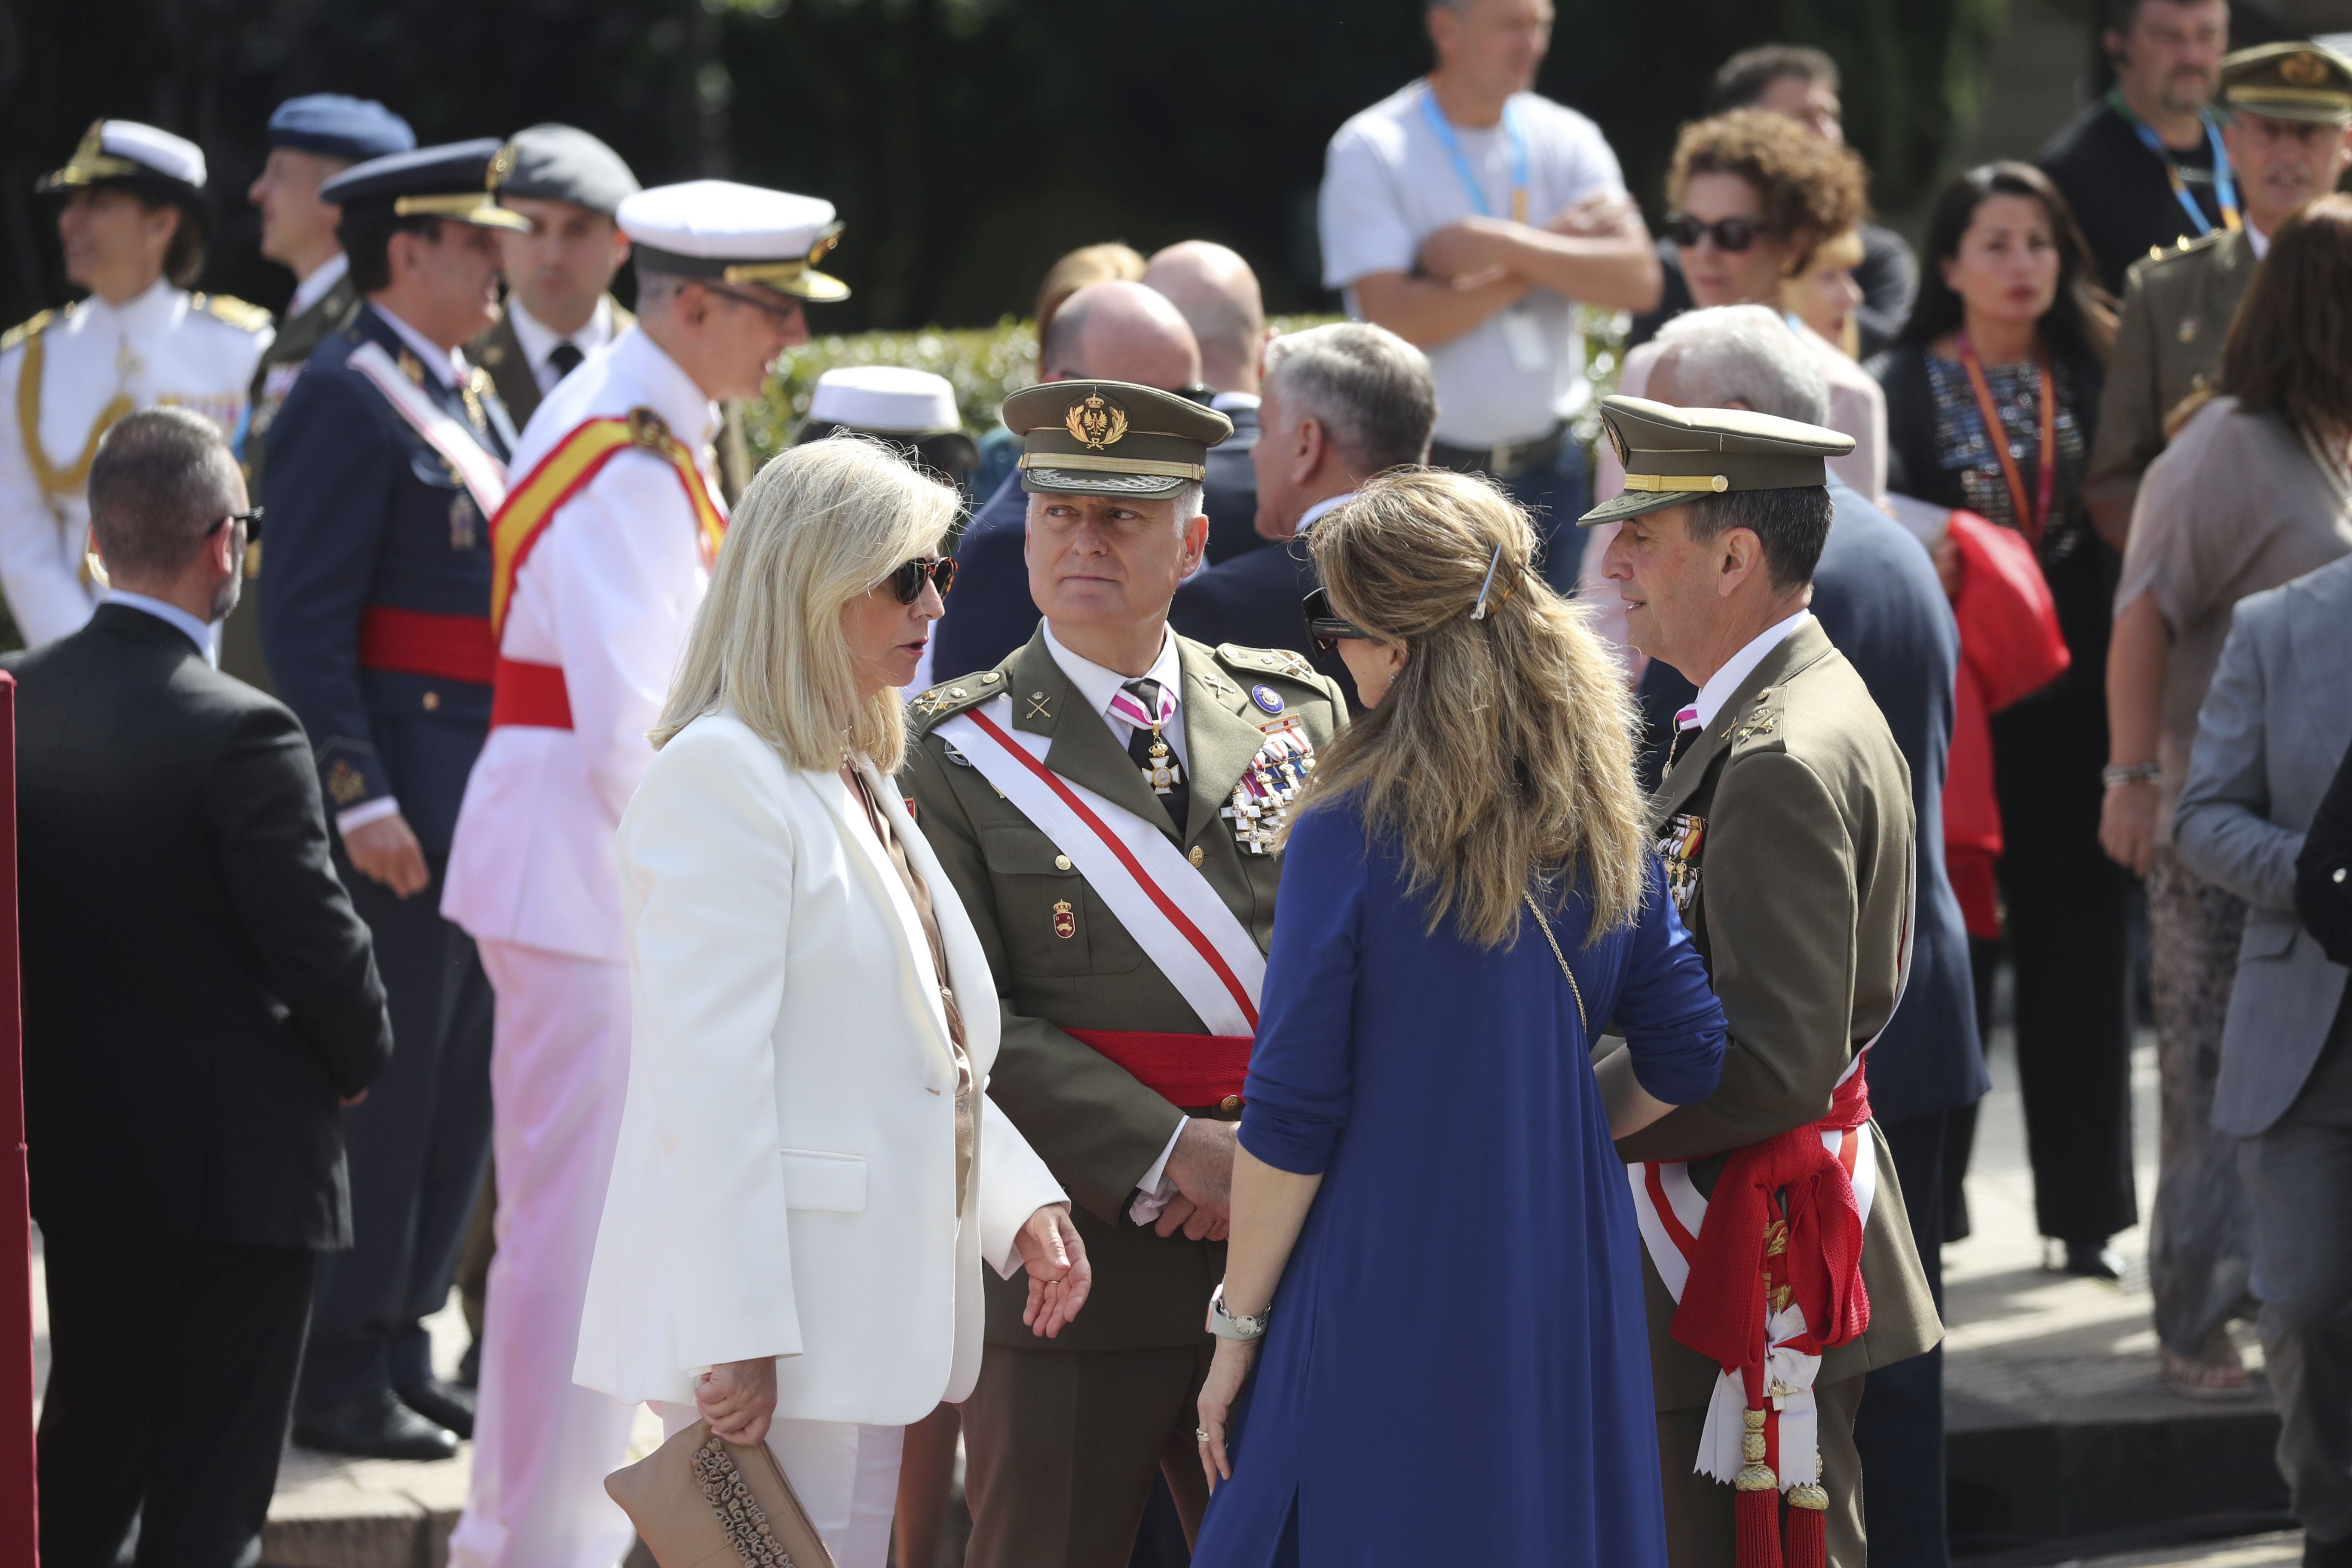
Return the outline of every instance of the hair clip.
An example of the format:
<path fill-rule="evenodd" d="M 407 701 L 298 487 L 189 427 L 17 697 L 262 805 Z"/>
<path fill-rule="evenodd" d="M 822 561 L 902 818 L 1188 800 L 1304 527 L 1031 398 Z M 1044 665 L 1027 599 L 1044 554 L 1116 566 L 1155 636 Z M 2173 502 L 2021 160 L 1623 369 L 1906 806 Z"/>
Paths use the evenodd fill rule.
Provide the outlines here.
<path fill-rule="evenodd" d="M 1488 599 L 1503 550 L 1503 544 L 1499 542 L 1496 546 L 1477 599 L 1470 616 L 1472 621 L 1482 621 L 1488 615 Z"/>

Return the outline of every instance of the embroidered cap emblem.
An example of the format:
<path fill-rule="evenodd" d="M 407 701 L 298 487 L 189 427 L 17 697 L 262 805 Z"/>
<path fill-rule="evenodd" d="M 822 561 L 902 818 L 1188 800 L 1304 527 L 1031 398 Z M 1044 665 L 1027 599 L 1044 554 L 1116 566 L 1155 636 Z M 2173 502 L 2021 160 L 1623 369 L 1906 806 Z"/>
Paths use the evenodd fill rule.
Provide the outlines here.
<path fill-rule="evenodd" d="M 1066 900 L 1057 900 L 1053 907 L 1053 928 L 1056 936 L 1066 940 L 1074 938 L 1076 932 L 1076 923 L 1072 904 Z"/>
<path fill-rule="evenodd" d="M 2327 74 L 2326 67 L 2316 56 L 2308 52 L 2299 52 L 2280 62 L 2279 69 L 2281 78 L 2291 85 L 2300 88 L 2310 88 L 2324 81 Z"/>
<path fill-rule="evenodd" d="M 1121 440 L 1127 433 L 1129 421 L 1125 409 L 1095 393 L 1070 406 L 1066 421 L 1066 426 L 1073 437 L 1091 448 L 1098 450 Z"/>

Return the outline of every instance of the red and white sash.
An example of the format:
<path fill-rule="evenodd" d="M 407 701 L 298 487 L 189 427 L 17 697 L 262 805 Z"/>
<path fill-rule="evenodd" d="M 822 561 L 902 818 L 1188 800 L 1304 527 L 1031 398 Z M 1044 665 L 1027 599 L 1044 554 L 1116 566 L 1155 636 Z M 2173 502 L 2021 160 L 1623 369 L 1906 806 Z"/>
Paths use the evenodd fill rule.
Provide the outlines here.
<path fill-rule="evenodd" d="M 509 480 L 505 464 L 483 446 L 471 428 L 450 414 L 399 370 L 393 358 L 378 342 L 364 342 L 347 357 L 346 363 L 371 381 L 402 418 L 457 472 L 485 520 L 494 517 L 507 499 Z"/>
<path fill-rule="evenodd" d="M 1255 1034 L 1266 963 L 1251 933 L 1160 826 L 1048 769 L 1043 760 L 1049 742 L 1014 730 L 1010 698 L 1002 696 L 940 722 L 934 730 L 1054 843 L 1192 1007 L 1212 1036 L 1247 1037 Z"/>

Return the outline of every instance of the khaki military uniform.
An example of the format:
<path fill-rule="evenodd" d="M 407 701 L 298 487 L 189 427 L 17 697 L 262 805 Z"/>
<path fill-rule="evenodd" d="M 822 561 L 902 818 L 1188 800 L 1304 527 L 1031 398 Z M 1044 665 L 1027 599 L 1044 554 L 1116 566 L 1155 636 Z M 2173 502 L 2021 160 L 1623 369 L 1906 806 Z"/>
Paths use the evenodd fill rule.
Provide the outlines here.
<path fill-rule="evenodd" d="M 2084 495 L 2095 524 L 2110 541 L 2125 537 L 2141 474 L 2167 445 L 2166 420 L 2183 399 L 2204 387 L 2218 369 L 2228 331 L 2257 267 L 2252 239 L 2243 230 L 2219 232 L 2179 249 L 2158 252 L 2133 265 L 2127 275 L 2116 340 L 2108 365 Z"/>
<path fill-rule="evenodd" d="M 1672 767 L 1651 805 L 1671 884 L 1723 1005 L 1731 1037 L 1717 1090 L 1618 1144 L 1628 1161 L 1686 1161 L 1698 1191 L 1711 1194 L 1727 1152 L 1821 1120 L 1853 1054 L 1883 1027 L 1900 996 L 1903 934 L 1912 909 L 1913 828 L 1907 768 L 1865 686 L 1810 617 L 1769 652 Z M 1860 1470 L 1851 1435 L 1865 1372 L 1927 1351 L 1943 1334 L 1916 1251 L 1892 1156 L 1873 1124 L 1878 1185 L 1865 1231 L 1862 1269 L 1872 1309 L 1867 1332 L 1825 1354 L 1815 1383 L 1832 1568 L 1862 1568 L 1864 1559 Z M 1672 1338 L 1675 1303 L 1645 1252 L 1643 1270 L 1669 1544 L 1673 1568 L 1727 1567 L 1735 1562 L 1734 1489 L 1692 1469 L 1719 1366 Z"/>
<path fill-rule="evenodd" d="M 1045 766 L 1165 829 L 1264 950 L 1271 938 L 1281 858 L 1248 851 L 1223 810 L 1276 722 L 1295 720 L 1318 752 L 1346 721 L 1339 689 L 1293 652 L 1178 643 L 1182 677 L 1180 703 L 1191 789 L 1188 821 L 1180 834 L 1102 716 L 1071 686 L 1040 634 L 994 669 L 960 678 L 917 699 L 908 712 L 919 735 L 900 778 L 917 818 L 972 920 L 1000 988 L 1003 1037 L 988 1090 L 1069 1191 L 1096 1277 L 1087 1309 L 1055 1341 L 1038 1340 L 1021 1323 L 1026 1280 L 989 1280 L 987 1349 L 979 1387 L 964 1411 L 975 1568 L 1124 1568 L 1156 1469 L 1162 1468 L 1192 1521 L 1206 1500 L 1195 1447 L 1193 1399 L 1211 1357 L 1205 1306 L 1223 1270 L 1223 1244 L 1160 1237 L 1129 1218 L 1129 1201 L 1186 1115 L 1237 1120 L 1239 1100 L 1181 1110 L 1065 1029 L 1207 1033 L 1200 1018 L 1057 847 L 932 731 L 942 720 L 1009 692 L 1013 728 L 1051 739 Z"/>

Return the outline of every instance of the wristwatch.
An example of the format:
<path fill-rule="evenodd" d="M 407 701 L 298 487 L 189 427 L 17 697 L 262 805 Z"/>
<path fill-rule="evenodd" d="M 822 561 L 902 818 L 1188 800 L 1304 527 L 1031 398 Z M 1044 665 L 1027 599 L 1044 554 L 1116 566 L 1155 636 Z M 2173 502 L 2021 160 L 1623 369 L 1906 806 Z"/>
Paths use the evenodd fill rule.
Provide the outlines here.
<path fill-rule="evenodd" d="M 1234 1316 L 1227 1312 L 1224 1302 L 1224 1285 L 1221 1282 L 1213 1294 L 1210 1305 L 1208 1327 L 1214 1336 L 1237 1342 L 1252 1342 L 1262 1338 L 1266 1331 L 1271 1313 L 1271 1302 L 1255 1315 Z"/>
<path fill-rule="evenodd" d="M 2161 764 L 2154 760 L 2134 764 L 2108 764 L 2101 770 L 2101 781 L 2104 786 L 2110 787 L 2138 783 L 2155 784 L 2160 780 L 2162 773 Z"/>

